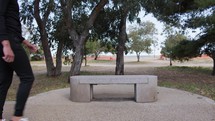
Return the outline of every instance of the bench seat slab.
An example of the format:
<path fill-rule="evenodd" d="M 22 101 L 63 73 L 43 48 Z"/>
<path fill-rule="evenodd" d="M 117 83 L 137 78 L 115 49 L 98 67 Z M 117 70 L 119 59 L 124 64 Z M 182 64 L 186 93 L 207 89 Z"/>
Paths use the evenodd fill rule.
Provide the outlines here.
<path fill-rule="evenodd" d="M 97 76 L 72 76 L 70 79 L 70 99 L 75 102 L 89 102 L 92 100 L 93 94 L 93 85 L 96 84 L 134 84 L 135 88 L 134 93 L 135 91 L 135 98 L 136 102 L 141 103 L 153 102 L 157 100 L 157 76 L 145 75 L 104 75 L 100 76 L 96 75 Z"/>

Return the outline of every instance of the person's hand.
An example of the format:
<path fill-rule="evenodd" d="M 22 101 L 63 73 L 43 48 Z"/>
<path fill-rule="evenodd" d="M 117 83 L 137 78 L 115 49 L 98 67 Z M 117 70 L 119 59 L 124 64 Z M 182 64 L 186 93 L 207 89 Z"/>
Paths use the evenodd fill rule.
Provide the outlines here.
<path fill-rule="evenodd" d="M 30 51 L 30 52 L 34 53 L 37 52 L 38 48 L 34 45 L 29 42 L 30 41 L 24 40 L 23 43 Z"/>
<path fill-rule="evenodd" d="M 4 61 L 10 63 L 14 61 L 15 56 L 12 49 L 11 50 L 10 42 L 7 40 L 3 40 L 5 41 L 2 41 L 3 48 L 3 52 L 4 56 L 2 57 Z"/>

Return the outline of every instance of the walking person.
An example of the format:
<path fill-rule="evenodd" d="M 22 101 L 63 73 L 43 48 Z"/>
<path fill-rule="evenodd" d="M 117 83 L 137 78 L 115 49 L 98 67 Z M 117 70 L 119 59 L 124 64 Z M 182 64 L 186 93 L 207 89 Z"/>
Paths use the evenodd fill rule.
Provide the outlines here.
<path fill-rule="evenodd" d="M 23 114 L 27 99 L 29 95 L 34 80 L 34 76 L 31 68 L 29 60 L 22 46 L 23 43 L 31 52 L 36 52 L 37 48 L 22 37 L 22 33 L 20 20 L 19 13 L 19 6 L 17 0 L 0 0 L 0 121 L 5 121 L 5 119 L 3 119 L 3 109 L 5 102 L 7 93 L 10 86 L 12 82 L 13 72 L 15 71 L 20 80 L 20 83 L 17 91 L 16 102 L 14 110 L 14 114 L 11 118 L 11 121 L 27 121 L 27 119 L 23 118 Z"/>

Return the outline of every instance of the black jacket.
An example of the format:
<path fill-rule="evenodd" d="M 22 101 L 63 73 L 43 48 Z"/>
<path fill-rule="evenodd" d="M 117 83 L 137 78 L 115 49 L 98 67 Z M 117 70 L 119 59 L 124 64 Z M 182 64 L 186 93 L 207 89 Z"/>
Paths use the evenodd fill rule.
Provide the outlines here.
<path fill-rule="evenodd" d="M 24 39 L 22 36 L 21 23 L 20 24 L 19 10 L 19 6 L 17 2 L 17 0 L 0 0 L 0 42 L 4 40 L 9 40 L 9 36 L 17 36 L 21 43 Z"/>

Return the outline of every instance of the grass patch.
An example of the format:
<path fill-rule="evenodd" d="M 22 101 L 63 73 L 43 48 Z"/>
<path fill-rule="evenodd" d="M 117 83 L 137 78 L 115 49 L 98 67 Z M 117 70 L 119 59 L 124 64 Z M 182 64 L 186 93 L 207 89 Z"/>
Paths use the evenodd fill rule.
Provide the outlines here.
<path fill-rule="evenodd" d="M 204 67 L 195 67 L 181 66 L 168 66 L 166 67 L 159 67 L 160 69 L 165 70 L 180 71 L 178 72 L 183 71 L 185 73 L 199 73 L 210 74 L 212 72 L 212 68 Z"/>
<path fill-rule="evenodd" d="M 32 90 L 31 89 L 31 93 L 30 96 L 31 96 L 41 93 L 46 92 L 52 90 L 63 88 L 69 87 L 69 83 L 67 82 L 68 74 L 69 73 L 62 73 L 62 75 L 58 77 L 48 77 L 44 74 L 39 74 L 35 75 L 35 79 Z M 11 86 L 8 92 L 7 99 L 8 100 L 12 101 L 15 100 L 17 90 L 19 82 L 19 80 L 15 75 L 15 77 Z"/>
<path fill-rule="evenodd" d="M 189 67 L 183 66 L 181 67 L 175 66 L 171 67 L 160 67 L 158 68 L 159 72 L 157 73 L 158 75 L 158 77 L 160 77 L 158 85 L 161 86 L 165 87 L 174 88 L 187 91 L 205 96 L 215 100 L 215 81 L 214 76 L 211 76 L 212 69 L 211 68 L 201 67 Z"/>
<path fill-rule="evenodd" d="M 171 67 L 160 67 L 154 70 L 156 71 L 152 73 L 158 76 L 159 80 L 158 85 L 160 86 L 179 89 L 206 96 L 214 100 L 215 100 L 215 77 L 210 75 L 211 70 L 209 69 L 211 68 L 193 67 L 177 67 L 175 66 Z M 31 96 L 52 90 L 63 88 L 67 88 L 70 86 L 68 82 L 68 79 L 69 73 L 64 72 L 61 76 L 57 77 L 48 77 L 44 74 L 36 74 L 35 77 L 35 81 L 31 92 Z M 19 83 L 19 79 L 15 76 L 15 77 L 11 86 L 8 93 L 7 100 L 15 100 L 16 91 Z M 82 70 L 81 75 L 108 75 L 115 74 L 111 71 L 109 72 L 99 71 L 83 71 Z M 137 72 L 133 74 L 140 74 L 140 72 Z"/>
<path fill-rule="evenodd" d="M 68 81 L 69 73 L 67 72 L 63 72 L 61 76 L 55 77 L 47 77 L 46 74 L 37 74 L 35 75 L 35 79 L 31 92 L 30 96 L 33 96 L 37 94 L 49 91 L 63 88 L 67 88 L 71 86 L 69 85 Z M 16 96 L 17 89 L 18 89 L 19 80 L 15 75 L 15 77 L 11 86 L 8 92 L 7 99 L 9 101 L 14 101 Z M 81 75 L 108 75 L 111 73 L 94 72 L 83 71 L 82 70 Z"/>
<path fill-rule="evenodd" d="M 171 82 L 167 81 L 163 81 L 158 83 L 159 86 L 173 88 L 182 90 L 190 92 L 201 95 L 208 97 L 214 100 L 215 100 L 215 89 L 214 85 L 203 84 L 191 82 L 192 83 L 186 82 L 188 83 Z"/>
<path fill-rule="evenodd" d="M 32 65 L 33 64 L 45 64 L 45 61 L 43 60 L 41 61 L 30 61 Z"/>
<path fill-rule="evenodd" d="M 40 93 L 45 92 L 56 89 L 64 88 L 69 87 L 69 84 L 67 80 L 68 80 L 68 75 L 70 74 L 66 73 L 62 73 L 62 75 L 57 77 L 48 77 L 44 74 L 35 75 L 37 76 L 35 77 L 36 79 L 33 86 L 31 93 L 31 95 L 34 95 Z"/>

